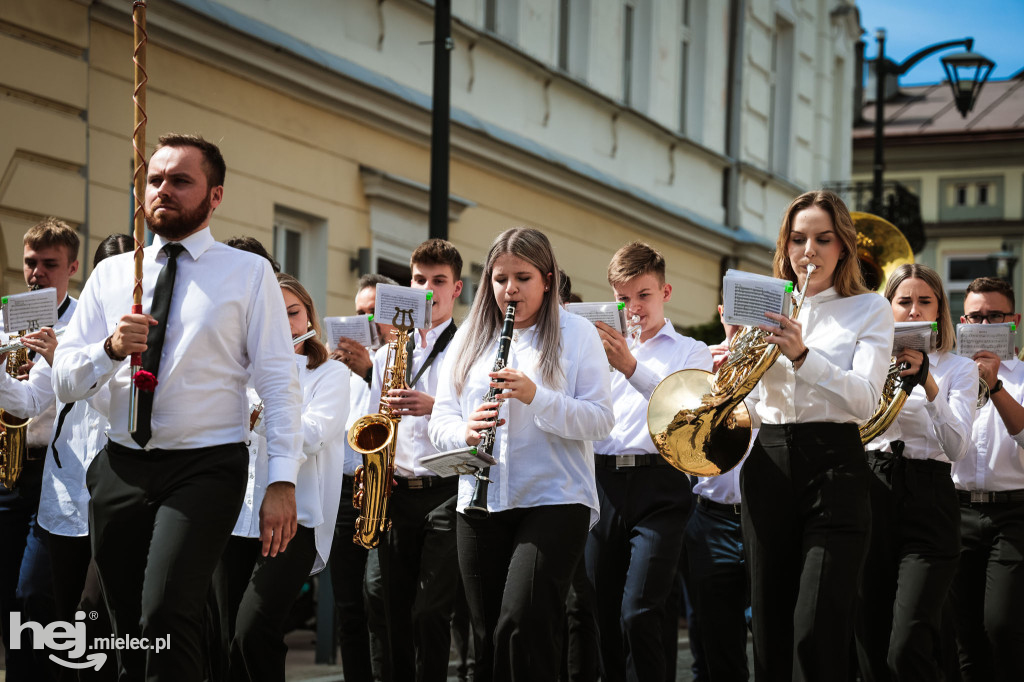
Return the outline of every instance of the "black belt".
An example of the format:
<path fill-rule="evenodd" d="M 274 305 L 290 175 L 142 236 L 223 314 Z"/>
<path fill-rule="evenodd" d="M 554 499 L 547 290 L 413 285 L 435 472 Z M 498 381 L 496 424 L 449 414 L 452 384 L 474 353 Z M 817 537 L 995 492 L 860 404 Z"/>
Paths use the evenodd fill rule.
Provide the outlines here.
<path fill-rule="evenodd" d="M 958 497 L 961 504 L 973 505 L 978 504 L 990 504 L 1013 503 L 1024 502 L 1024 490 L 1000 491 L 991 491 L 973 490 L 969 491 L 961 490 L 957 490 Z"/>
<path fill-rule="evenodd" d="M 26 448 L 26 461 L 33 461 L 44 459 L 47 451 L 47 446 L 33 446 Z"/>
<path fill-rule="evenodd" d="M 652 466 L 670 465 L 659 454 L 613 455 L 595 454 L 595 467 L 603 469 L 621 470 Z"/>
<path fill-rule="evenodd" d="M 702 496 L 698 496 L 698 505 L 709 510 L 715 511 L 726 514 L 738 516 L 741 514 L 741 503 L 729 504 L 719 503 L 708 499 Z"/>
<path fill-rule="evenodd" d="M 457 487 L 458 477 L 423 476 L 421 477 L 408 477 L 396 476 L 397 487 L 402 489 L 417 490 L 431 488 L 449 484 L 453 487 Z"/>

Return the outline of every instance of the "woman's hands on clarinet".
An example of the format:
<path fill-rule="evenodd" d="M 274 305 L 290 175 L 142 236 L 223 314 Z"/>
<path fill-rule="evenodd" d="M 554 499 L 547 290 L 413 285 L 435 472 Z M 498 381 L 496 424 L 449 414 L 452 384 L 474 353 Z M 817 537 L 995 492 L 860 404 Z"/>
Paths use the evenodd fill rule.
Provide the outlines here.
<path fill-rule="evenodd" d="M 520 369 L 506 367 L 498 371 L 488 373 L 492 380 L 489 386 L 503 390 L 495 396 L 500 400 L 516 399 L 525 404 L 531 404 L 536 394 L 537 388 L 535 383 L 524 373 Z"/>
<path fill-rule="evenodd" d="M 491 402 L 482 402 L 468 417 L 465 442 L 470 446 L 476 446 L 482 441 L 484 431 L 506 424 L 504 419 L 497 420 L 500 402 L 496 400 Z"/>
<path fill-rule="evenodd" d="M 792 361 L 800 357 L 800 362 L 793 365 L 797 370 L 802 364 L 807 348 L 802 340 L 802 325 L 799 321 L 777 313 L 765 312 L 766 317 L 779 323 L 779 327 L 765 324 L 758 327 L 768 333 L 767 342 L 776 344 L 783 354 Z"/>

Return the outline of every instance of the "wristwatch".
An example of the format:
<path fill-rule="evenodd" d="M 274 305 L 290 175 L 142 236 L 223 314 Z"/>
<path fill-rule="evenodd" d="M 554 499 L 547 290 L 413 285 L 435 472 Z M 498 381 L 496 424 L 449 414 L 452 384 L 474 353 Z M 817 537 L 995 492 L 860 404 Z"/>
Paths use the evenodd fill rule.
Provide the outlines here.
<path fill-rule="evenodd" d="M 997 380 L 995 384 L 990 387 L 989 392 L 990 396 L 994 395 L 1003 389 L 1003 385 L 1001 380 Z"/>

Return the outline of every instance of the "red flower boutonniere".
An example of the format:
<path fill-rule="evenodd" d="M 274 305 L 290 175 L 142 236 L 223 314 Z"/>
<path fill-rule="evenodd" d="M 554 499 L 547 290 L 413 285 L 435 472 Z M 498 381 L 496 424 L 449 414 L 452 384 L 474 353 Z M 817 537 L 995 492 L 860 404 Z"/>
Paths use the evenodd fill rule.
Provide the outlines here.
<path fill-rule="evenodd" d="M 137 388 L 142 391 L 150 392 L 154 391 L 158 383 L 156 376 L 151 372 L 144 370 L 139 370 L 134 375 L 133 380 Z"/>

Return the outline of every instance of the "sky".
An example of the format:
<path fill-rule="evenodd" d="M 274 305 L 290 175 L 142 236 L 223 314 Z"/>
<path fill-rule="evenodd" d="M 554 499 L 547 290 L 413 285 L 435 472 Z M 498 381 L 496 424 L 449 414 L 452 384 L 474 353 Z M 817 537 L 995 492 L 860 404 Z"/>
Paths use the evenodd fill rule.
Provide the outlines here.
<path fill-rule="evenodd" d="M 877 43 L 874 37 L 876 28 L 886 28 L 885 54 L 889 58 L 900 63 L 918 50 L 935 43 L 970 37 L 974 38 L 973 50 L 997 63 L 989 78 L 1005 79 L 1024 69 L 1024 0 L 857 0 L 866 43 L 865 56 L 870 59 L 877 55 Z M 899 79 L 902 85 L 910 85 L 940 82 L 946 78 L 940 58 L 945 54 L 955 54 L 960 48 L 952 48 L 947 52 L 940 52 L 926 57 Z"/>

